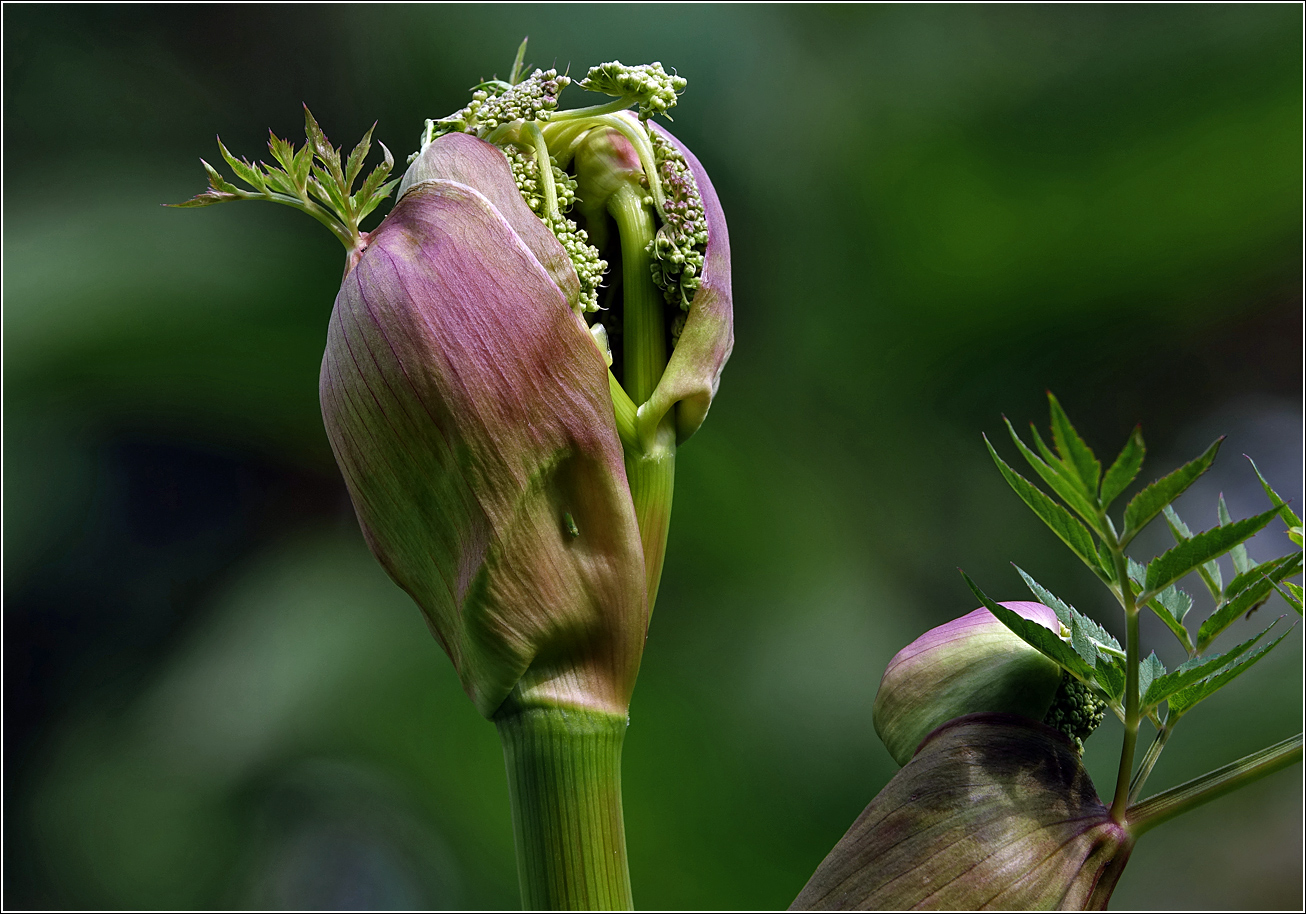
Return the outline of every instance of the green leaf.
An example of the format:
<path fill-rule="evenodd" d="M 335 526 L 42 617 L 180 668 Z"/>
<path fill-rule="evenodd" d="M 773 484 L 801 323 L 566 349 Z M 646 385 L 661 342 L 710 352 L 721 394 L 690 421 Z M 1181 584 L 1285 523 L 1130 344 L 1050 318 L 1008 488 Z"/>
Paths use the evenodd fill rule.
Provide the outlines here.
<path fill-rule="evenodd" d="M 523 64 L 528 42 L 528 35 L 519 46 L 510 73 L 509 81 L 510 85 L 515 85 L 520 82 L 524 68 Z"/>
<path fill-rule="evenodd" d="M 371 136 L 377 125 L 375 121 L 355 147 L 350 153 L 346 162 L 343 188 L 346 193 L 350 191 L 361 170 L 364 161 L 370 149 Z"/>
<path fill-rule="evenodd" d="M 313 179 L 309 184 L 310 192 L 324 204 L 347 220 L 351 214 L 345 198 L 341 193 L 340 188 L 336 180 L 319 165 L 314 165 L 312 169 Z"/>
<path fill-rule="evenodd" d="M 1130 579 L 1136 585 L 1141 588 L 1144 583 L 1146 575 L 1146 567 L 1140 563 L 1131 558 L 1127 557 L 1127 566 Z"/>
<path fill-rule="evenodd" d="M 1121 546 L 1126 544 L 1168 505 L 1184 491 L 1211 466 L 1224 439 L 1220 437 L 1201 456 L 1159 480 L 1152 483 L 1136 494 L 1127 506 L 1124 516 L 1125 529 L 1121 539 Z"/>
<path fill-rule="evenodd" d="M 1104 651 L 1108 653 L 1114 651 L 1123 654 L 1123 649 L 1119 642 L 1102 626 L 1094 620 L 1072 608 L 1075 616 L 1075 622 L 1081 626 L 1085 634 L 1095 642 L 1099 649 L 1111 649 Z"/>
<path fill-rule="evenodd" d="M 1229 551 L 1237 574 L 1244 574 L 1256 567 L 1256 563 L 1252 561 L 1244 544 L 1239 544 Z M 1218 503 L 1218 515 L 1221 525 L 1227 525 L 1233 522 L 1228 511 L 1224 496 L 1220 493 Z"/>
<path fill-rule="evenodd" d="M 1093 682 L 1093 670 L 1072 647 L 1064 642 L 1054 633 L 1039 623 L 1025 618 L 988 598 L 966 574 L 962 572 L 967 584 L 985 608 L 991 612 L 1008 628 L 1021 639 L 1060 666 L 1086 682 Z"/>
<path fill-rule="evenodd" d="M 1106 649 L 1122 652 L 1120 644 L 1108 631 L 1096 622 L 1050 592 L 1017 566 L 1015 567 L 1037 600 L 1053 609 L 1059 620 L 1071 633 L 1071 646 L 1090 665 L 1094 663 L 1099 652 Z"/>
<path fill-rule="evenodd" d="M 1154 679 L 1148 689 L 1140 689 L 1144 707 L 1155 706 L 1180 690 L 1218 671 L 1232 662 L 1252 647 L 1281 620 L 1277 619 L 1258 634 L 1239 644 L 1224 654 L 1212 656 L 1208 658 L 1194 658 L 1184 663 L 1174 671 Z"/>
<path fill-rule="evenodd" d="M 1192 608 L 1193 598 L 1184 591 L 1173 585 L 1160 592 L 1155 601 L 1161 605 L 1177 620 L 1181 622 Z"/>
<path fill-rule="evenodd" d="M 1038 601 L 1053 609 L 1061 624 L 1069 628 L 1074 617 L 1077 613 L 1073 606 L 1063 601 L 1036 581 L 1019 567 L 1012 564 L 1016 569 Z"/>
<path fill-rule="evenodd" d="M 1051 412 L 1053 438 L 1057 449 L 1068 467 L 1072 468 L 1074 477 L 1081 483 L 1083 493 L 1091 503 L 1096 503 L 1101 472 L 1101 465 L 1091 450 L 1076 431 L 1054 395 L 1049 391 L 1047 395 Z"/>
<path fill-rule="evenodd" d="M 275 191 L 294 198 L 300 197 L 298 189 L 289 175 L 280 169 L 265 166 L 265 179 L 268 185 Z"/>
<path fill-rule="evenodd" d="M 1223 687 L 1247 670 L 1281 642 L 1291 631 L 1291 629 L 1270 643 L 1243 657 L 1206 679 L 1180 690 L 1170 697 L 1169 702 L 1171 714 L 1186 714 L 1191 708 Z"/>
<path fill-rule="evenodd" d="M 305 120 L 305 130 L 306 136 L 316 158 L 320 160 L 339 187 L 343 189 L 345 183 L 340 160 L 339 151 L 332 146 L 308 108 L 304 104 Z"/>
<path fill-rule="evenodd" d="M 1164 590 L 1146 605 L 1167 627 L 1176 637 L 1187 652 L 1191 653 L 1193 648 L 1189 634 L 1182 621 L 1192 605 L 1192 597 L 1173 585 Z"/>
<path fill-rule="evenodd" d="M 1072 619 L 1071 630 L 1071 646 L 1080 657 L 1089 665 L 1094 665 L 1099 653 L 1096 646 L 1089 636 L 1083 621 L 1084 617 L 1078 615 Z"/>
<path fill-rule="evenodd" d="M 1154 681 L 1166 675 L 1165 667 L 1153 651 L 1139 666 L 1139 682 L 1138 689 L 1140 696 L 1145 696 Z"/>
<path fill-rule="evenodd" d="M 306 193 L 314 156 L 310 146 L 306 145 L 296 152 L 292 161 L 292 167 L 290 175 L 301 195 Z"/>
<path fill-rule="evenodd" d="M 1021 499 L 1052 529 L 1054 533 L 1100 577 L 1104 574 L 1099 565 L 1092 536 L 1086 528 L 1071 516 L 1067 510 L 1056 503 L 1009 467 L 999 456 L 985 437 L 986 446 L 1002 474 Z"/>
<path fill-rule="evenodd" d="M 218 136 L 217 140 L 222 156 L 238 178 L 261 192 L 266 193 L 266 182 L 257 168 L 251 163 L 243 159 L 238 159 L 230 153 Z"/>
<path fill-rule="evenodd" d="M 1038 450 L 1048 464 L 1060 467 L 1064 467 L 1065 465 L 1063 460 L 1049 448 L 1042 438 L 1036 426 L 1031 421 L 1030 426 L 1030 432 Z"/>
<path fill-rule="evenodd" d="M 269 149 L 275 159 L 281 166 L 287 177 L 292 177 L 294 169 L 295 153 L 293 144 L 286 140 L 280 138 L 269 130 Z"/>
<path fill-rule="evenodd" d="M 375 194 L 377 203 L 387 195 L 380 192 L 382 185 L 393 168 L 394 160 L 392 155 L 384 143 L 380 143 L 384 156 L 384 161 L 376 166 L 368 176 L 356 195 L 358 199 L 370 202 Z"/>
<path fill-rule="evenodd" d="M 1197 643 L 1200 652 L 1239 618 L 1257 608 L 1269 599 L 1276 583 L 1301 571 L 1301 553 L 1296 553 L 1287 557 L 1290 561 L 1279 564 L 1259 580 L 1242 589 L 1235 597 L 1217 608 L 1215 612 L 1203 622 L 1198 632 Z"/>
<path fill-rule="evenodd" d="M 208 190 L 180 203 L 163 205 L 174 208 L 198 208 L 235 200 L 244 199 L 240 196 Z"/>
<path fill-rule="evenodd" d="M 1097 558 L 1098 566 L 1102 572 L 1100 576 L 1108 583 L 1112 584 L 1116 583 L 1116 574 L 1113 559 L 1104 539 L 1097 544 Z M 1111 523 L 1108 518 L 1107 523 Z"/>
<path fill-rule="evenodd" d="M 395 179 L 381 186 L 375 195 L 359 208 L 357 215 L 359 221 L 365 218 L 387 197 L 392 189 L 399 183 L 399 179 Z"/>
<path fill-rule="evenodd" d="M 1109 701 L 1118 705 L 1123 702 L 1125 691 L 1125 677 L 1124 662 L 1117 658 L 1103 654 L 1099 654 L 1095 667 L 1095 679 L 1098 686 L 1105 694 Z"/>
<path fill-rule="evenodd" d="M 1004 415 L 1003 420 L 1006 425 L 1013 442 L 1030 465 L 1058 496 L 1096 531 L 1101 535 L 1102 532 L 1091 497 L 1086 497 L 1078 479 L 1061 473 L 1060 464 L 1049 465 L 1030 450 L 1019 437 Z"/>
<path fill-rule="evenodd" d="M 1209 567 L 1215 564 L 1214 560 L 1259 531 L 1275 517 L 1273 510 L 1224 526 L 1219 526 L 1181 540 L 1172 548 L 1148 563 L 1145 584 L 1146 592 L 1153 594 L 1159 592 L 1189 572 L 1202 567 L 1216 579 L 1214 584 L 1219 585 L 1219 569 Z"/>
<path fill-rule="evenodd" d="M 1179 543 L 1148 564 L 1145 586 L 1147 591 L 1154 594 L 1174 583 L 1185 574 L 1227 552 L 1235 545 L 1244 541 L 1268 524 L 1278 513 L 1272 509 L 1263 514 L 1205 531 Z"/>
<path fill-rule="evenodd" d="M 1248 459 L 1272 504 L 1279 510 L 1281 517 L 1289 528 L 1301 528 L 1303 524 L 1301 519 L 1267 482 L 1251 458 L 1244 455 Z M 1299 545 L 1303 545 L 1299 534 L 1295 541 Z"/>
<path fill-rule="evenodd" d="M 1199 569 L 1199 574 L 1210 592 L 1213 599 L 1220 602 L 1223 590 L 1222 575 L 1217 562 L 1212 561 L 1203 564 Z M 1166 506 L 1164 513 L 1169 527 L 1176 542 L 1180 543 L 1192 538 L 1193 534 L 1171 506 Z"/>
<path fill-rule="evenodd" d="M 1282 586 L 1275 584 L 1275 589 L 1284 599 L 1300 616 L 1304 615 L 1303 610 L 1303 587 L 1292 582 L 1283 582 Z"/>
<path fill-rule="evenodd" d="M 1254 583 L 1259 582 L 1263 577 L 1272 575 L 1277 569 L 1286 564 L 1295 564 L 1300 565 L 1302 558 L 1302 552 L 1294 552 L 1277 558 L 1268 560 L 1237 576 L 1229 582 L 1223 593 L 1226 600 L 1231 599 L 1247 587 Z M 1296 572 L 1290 572 L 1285 576 L 1291 576 Z"/>
<path fill-rule="evenodd" d="M 1141 468 L 1146 451 L 1141 432 L 1141 426 L 1136 426 L 1131 433 L 1122 450 L 1106 473 L 1101 486 L 1101 504 L 1104 510 L 1119 497 L 1133 480 Z"/>
<path fill-rule="evenodd" d="M 202 164 L 208 174 L 210 185 L 213 190 L 239 198 L 243 198 L 249 196 L 247 192 L 226 181 L 218 171 L 205 160 L 201 159 Z"/>

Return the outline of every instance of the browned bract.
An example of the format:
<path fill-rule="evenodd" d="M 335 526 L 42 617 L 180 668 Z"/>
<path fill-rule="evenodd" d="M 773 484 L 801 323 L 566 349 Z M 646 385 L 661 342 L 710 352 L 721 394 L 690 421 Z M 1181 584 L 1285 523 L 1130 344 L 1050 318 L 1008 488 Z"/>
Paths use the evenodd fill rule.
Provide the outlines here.
<path fill-rule="evenodd" d="M 975 714 L 952 720 L 926 739 L 915 756 L 874 799 L 822 863 L 790 910 L 1002 910 L 1104 910 L 1132 849 L 1133 837 L 1111 820 L 1072 744 L 1054 729 L 1015 715 Z"/>

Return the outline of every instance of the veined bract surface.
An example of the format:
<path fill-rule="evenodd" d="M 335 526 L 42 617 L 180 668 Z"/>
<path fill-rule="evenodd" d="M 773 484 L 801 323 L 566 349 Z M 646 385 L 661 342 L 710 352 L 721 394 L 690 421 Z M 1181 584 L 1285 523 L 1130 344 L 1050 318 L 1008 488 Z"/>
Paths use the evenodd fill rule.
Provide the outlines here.
<path fill-rule="evenodd" d="M 501 151 L 466 134 L 448 134 L 428 146 L 424 178 L 410 185 L 344 281 L 332 315 L 319 388 L 326 427 L 369 545 L 387 571 L 418 603 L 478 709 L 488 718 L 515 688 L 524 704 L 533 698 L 625 715 L 642 648 L 647 618 L 640 541 L 610 400 L 605 362 L 572 305 L 577 293 L 576 275 L 560 243 L 525 205 Z"/>

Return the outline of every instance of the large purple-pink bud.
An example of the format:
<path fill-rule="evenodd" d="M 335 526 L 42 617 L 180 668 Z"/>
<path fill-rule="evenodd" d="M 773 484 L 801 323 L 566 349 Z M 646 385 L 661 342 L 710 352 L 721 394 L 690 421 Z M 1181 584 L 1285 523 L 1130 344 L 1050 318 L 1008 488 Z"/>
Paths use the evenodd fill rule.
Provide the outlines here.
<path fill-rule="evenodd" d="M 575 311 L 576 276 L 560 243 L 522 200 L 502 151 L 473 137 L 455 133 L 438 138 L 426 148 L 401 198 L 344 281 L 332 314 L 319 387 L 325 424 L 367 542 L 389 575 L 416 600 L 478 709 L 489 717 L 511 693 L 522 703 L 537 701 L 625 714 L 647 629 L 641 545 L 617 436 L 604 359 Z"/>

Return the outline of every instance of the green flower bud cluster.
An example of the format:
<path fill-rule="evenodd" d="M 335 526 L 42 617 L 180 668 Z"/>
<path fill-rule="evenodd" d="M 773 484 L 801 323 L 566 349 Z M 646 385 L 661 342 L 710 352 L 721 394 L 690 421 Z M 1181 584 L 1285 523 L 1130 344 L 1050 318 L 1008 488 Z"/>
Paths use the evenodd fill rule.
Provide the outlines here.
<path fill-rule="evenodd" d="M 663 115 L 676 104 L 678 94 L 686 89 L 687 81 L 683 78 L 666 72 L 660 62 L 636 66 L 623 65 L 617 60 L 590 68 L 585 78 L 578 83 L 581 88 L 620 98 L 629 98 L 638 102 L 638 113 L 641 120 L 646 120 L 654 114 Z"/>
<path fill-rule="evenodd" d="M 545 71 L 536 69 L 531 75 L 515 85 L 498 82 L 484 83 L 473 91 L 471 103 L 453 115 L 435 120 L 427 120 L 422 139 L 422 148 L 437 137 L 450 132 L 466 132 L 482 136 L 499 126 L 516 120 L 545 122 L 557 107 L 559 94 L 571 82 L 570 78 L 552 69 Z"/>
<path fill-rule="evenodd" d="M 1044 723 L 1062 732 L 1073 741 L 1082 756 L 1084 742 L 1104 720 L 1107 706 L 1091 689 L 1068 673 L 1063 672 L 1061 682 L 1049 710 L 1043 719 Z"/>
<path fill-rule="evenodd" d="M 539 161 L 533 150 L 523 150 L 519 147 L 510 145 L 502 148 L 509 161 L 517 186 L 527 204 L 535 214 L 545 219 L 546 210 L 544 192 L 540 179 Z M 566 214 L 575 205 L 577 181 L 552 161 L 551 165 L 559 213 Z"/>
<path fill-rule="evenodd" d="M 543 189 L 540 180 L 539 159 L 535 154 L 510 145 L 503 148 L 519 191 L 530 209 L 545 222 L 566 251 L 576 270 L 580 285 L 579 309 L 590 314 L 598 310 L 598 291 L 608 264 L 600 255 L 598 249 L 589 243 L 588 233 L 565 215 L 575 204 L 577 182 L 550 159 L 558 208 L 558 215 L 550 215 L 547 211 Z"/>
<path fill-rule="evenodd" d="M 664 208 L 665 221 L 647 250 L 653 257 L 652 269 L 654 281 L 663 291 L 666 301 L 688 311 L 695 292 L 700 285 L 708 236 L 707 222 L 702 200 L 693 176 L 684 158 L 675 147 L 656 131 L 649 131 L 658 171 L 666 197 Z M 673 325 L 673 337 L 678 336 L 675 326 L 683 326 L 683 316 Z"/>
<path fill-rule="evenodd" d="M 600 257 L 598 249 L 588 242 L 588 232 L 577 227 L 576 223 L 565 216 L 560 215 L 545 221 L 566 251 L 576 270 L 580 285 L 580 296 L 578 305 L 583 312 L 592 313 L 599 310 L 598 291 L 608 264 Z"/>

